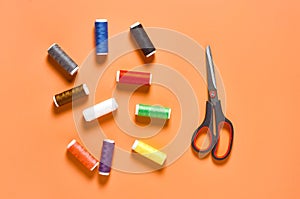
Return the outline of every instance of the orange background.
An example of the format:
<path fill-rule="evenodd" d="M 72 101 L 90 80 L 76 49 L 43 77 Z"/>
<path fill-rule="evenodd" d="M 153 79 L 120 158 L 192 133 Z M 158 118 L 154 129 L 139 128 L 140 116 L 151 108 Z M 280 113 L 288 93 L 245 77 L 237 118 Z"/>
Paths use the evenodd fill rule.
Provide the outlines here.
<path fill-rule="evenodd" d="M 151 198 L 182 198 L 186 197 L 209 198 L 299 198 L 300 171 L 298 122 L 300 107 L 299 81 L 300 75 L 298 56 L 300 43 L 299 8 L 300 3 L 295 0 L 250 1 L 222 0 L 202 1 L 204 0 L 168 1 L 155 0 L 149 1 L 68 1 L 2 0 L 0 4 L 1 36 L 0 62 L 1 68 L 1 159 L 1 198 L 82 198 L 86 197 L 113 198 L 132 198 L 136 197 Z M 113 170 L 109 179 L 103 180 L 97 173 L 89 174 L 65 154 L 66 144 L 73 138 L 78 138 L 70 108 L 57 114 L 53 109 L 52 95 L 74 86 L 72 82 L 68 82 L 53 68 L 47 57 L 47 48 L 54 42 L 59 43 L 68 54 L 80 65 L 90 51 L 94 48 L 93 23 L 96 18 L 107 18 L 109 22 L 109 36 L 128 30 L 128 26 L 138 20 L 145 26 L 170 28 L 188 35 L 204 46 L 210 44 L 213 51 L 214 60 L 220 71 L 226 88 L 226 115 L 233 122 L 235 129 L 235 139 L 232 153 L 228 162 L 223 165 L 216 165 L 210 157 L 201 160 L 196 158 L 190 148 L 175 163 L 159 172 L 153 172 L 145 174 L 130 174 Z M 198 123 L 203 119 L 206 94 L 203 83 L 198 94 L 201 113 Z M 177 62 L 170 62 L 172 66 L 180 67 Z M 191 79 L 194 85 L 199 80 Z M 191 136 L 192 132 L 186 135 Z"/>

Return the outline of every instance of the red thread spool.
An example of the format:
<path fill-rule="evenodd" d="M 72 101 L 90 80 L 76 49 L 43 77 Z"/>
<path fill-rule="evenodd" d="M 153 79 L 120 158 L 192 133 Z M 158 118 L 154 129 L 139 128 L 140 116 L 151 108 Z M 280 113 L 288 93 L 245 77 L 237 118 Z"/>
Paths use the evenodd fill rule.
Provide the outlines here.
<path fill-rule="evenodd" d="M 116 81 L 119 83 L 130 84 L 141 85 L 145 85 L 150 86 L 151 84 L 152 78 L 152 74 L 148 72 L 129 71 L 125 70 L 118 70 L 116 76 Z"/>
<path fill-rule="evenodd" d="M 96 158 L 95 158 L 80 144 L 74 139 L 68 144 L 67 149 L 67 151 L 71 153 L 78 161 L 88 169 L 91 171 L 92 171 L 97 167 L 99 163 Z"/>

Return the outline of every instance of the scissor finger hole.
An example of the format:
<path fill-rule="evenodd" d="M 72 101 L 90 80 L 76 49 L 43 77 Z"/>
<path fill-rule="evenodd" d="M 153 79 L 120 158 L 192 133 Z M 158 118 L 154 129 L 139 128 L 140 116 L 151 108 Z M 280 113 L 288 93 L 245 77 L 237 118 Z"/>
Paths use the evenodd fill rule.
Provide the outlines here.
<path fill-rule="evenodd" d="M 232 131 L 231 127 L 228 123 L 224 122 L 218 126 L 219 130 L 219 134 L 218 141 L 216 148 L 216 149 L 214 152 L 217 157 L 222 157 L 227 155 L 230 149 L 231 142 L 232 136 Z"/>
<path fill-rule="evenodd" d="M 208 127 L 204 127 L 202 128 L 198 131 L 198 132 L 197 136 L 194 142 L 195 146 L 200 150 L 198 151 L 205 151 L 209 149 L 210 148 L 211 142 L 212 140 L 210 131 Z"/>

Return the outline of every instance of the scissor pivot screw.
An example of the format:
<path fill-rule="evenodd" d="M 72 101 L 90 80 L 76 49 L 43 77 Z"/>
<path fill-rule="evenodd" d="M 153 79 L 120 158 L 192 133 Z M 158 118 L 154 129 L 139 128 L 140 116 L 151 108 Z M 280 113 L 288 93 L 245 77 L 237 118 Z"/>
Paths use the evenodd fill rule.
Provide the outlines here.
<path fill-rule="evenodd" d="M 216 91 L 210 91 L 209 95 L 210 95 L 211 98 L 215 98 L 216 96 Z"/>

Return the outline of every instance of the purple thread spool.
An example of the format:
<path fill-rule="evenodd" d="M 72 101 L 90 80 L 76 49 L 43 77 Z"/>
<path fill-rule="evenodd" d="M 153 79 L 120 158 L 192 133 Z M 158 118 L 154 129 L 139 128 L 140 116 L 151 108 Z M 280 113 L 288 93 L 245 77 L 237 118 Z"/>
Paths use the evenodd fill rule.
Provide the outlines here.
<path fill-rule="evenodd" d="M 114 150 L 115 143 L 114 140 L 106 139 L 104 140 L 103 141 L 102 150 L 100 159 L 99 174 L 101 175 L 108 176 L 110 173 L 112 163 L 112 159 Z"/>

